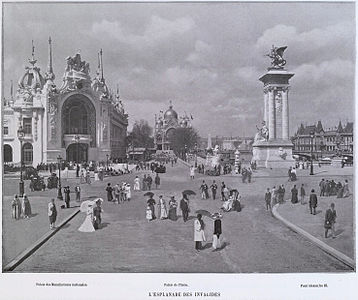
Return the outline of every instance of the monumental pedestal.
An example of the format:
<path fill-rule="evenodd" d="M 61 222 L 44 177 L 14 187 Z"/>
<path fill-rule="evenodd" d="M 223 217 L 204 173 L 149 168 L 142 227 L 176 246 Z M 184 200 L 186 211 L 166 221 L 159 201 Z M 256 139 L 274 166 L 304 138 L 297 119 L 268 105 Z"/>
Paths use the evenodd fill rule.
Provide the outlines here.
<path fill-rule="evenodd" d="M 293 167 L 295 164 L 292 154 L 293 145 L 290 141 L 280 140 L 270 140 L 268 141 L 256 141 L 253 145 L 253 156 L 252 161 L 256 162 L 257 167 L 270 168 L 286 168 Z"/>

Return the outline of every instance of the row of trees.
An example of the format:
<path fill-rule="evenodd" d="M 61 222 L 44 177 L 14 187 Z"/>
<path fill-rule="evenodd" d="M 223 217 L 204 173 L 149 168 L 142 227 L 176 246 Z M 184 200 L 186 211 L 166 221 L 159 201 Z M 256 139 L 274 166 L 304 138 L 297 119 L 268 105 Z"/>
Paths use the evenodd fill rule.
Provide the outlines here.
<path fill-rule="evenodd" d="M 193 128 L 177 128 L 169 137 L 169 141 L 173 150 L 177 155 L 181 155 L 185 152 L 195 148 L 198 143 L 200 138 L 198 132 Z M 135 147 L 154 148 L 153 128 L 145 120 L 141 120 L 134 123 L 132 131 L 128 133 L 127 140 L 127 145 L 131 147 Z"/>

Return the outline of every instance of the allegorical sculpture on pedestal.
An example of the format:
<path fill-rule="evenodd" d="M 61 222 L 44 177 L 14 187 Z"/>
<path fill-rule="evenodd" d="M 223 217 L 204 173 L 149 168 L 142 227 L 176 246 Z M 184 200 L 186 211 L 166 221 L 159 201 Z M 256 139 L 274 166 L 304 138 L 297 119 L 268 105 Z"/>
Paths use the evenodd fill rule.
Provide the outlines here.
<path fill-rule="evenodd" d="M 255 142 L 260 141 L 266 141 L 268 140 L 269 132 L 265 121 L 262 122 L 262 126 L 260 129 L 256 124 L 257 131 L 258 131 L 255 136 L 254 140 Z"/>
<path fill-rule="evenodd" d="M 293 145 L 289 137 L 289 103 L 288 101 L 289 79 L 295 75 L 289 72 L 284 68 L 286 61 L 283 57 L 284 52 L 288 46 L 280 47 L 273 46 L 267 55 L 271 60 L 271 66 L 267 68 L 267 72 L 259 79 L 264 85 L 264 116 L 261 128 L 256 126 L 258 131 L 255 136 L 253 147 L 253 161 L 255 161 L 258 167 L 275 168 L 285 168 L 293 165 L 294 161 L 292 157 L 292 153 Z"/>
<path fill-rule="evenodd" d="M 265 55 L 271 58 L 271 67 L 267 68 L 270 70 L 271 69 L 283 69 L 286 64 L 286 60 L 284 59 L 283 58 L 283 54 L 287 47 L 288 46 L 280 47 L 275 47 L 273 44 L 271 49 L 269 53 Z"/>

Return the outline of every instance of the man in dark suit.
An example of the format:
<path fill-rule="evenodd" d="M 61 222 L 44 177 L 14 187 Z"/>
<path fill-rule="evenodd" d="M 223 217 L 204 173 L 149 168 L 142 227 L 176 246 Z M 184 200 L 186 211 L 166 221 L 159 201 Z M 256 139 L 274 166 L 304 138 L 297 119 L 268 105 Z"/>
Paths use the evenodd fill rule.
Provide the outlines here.
<path fill-rule="evenodd" d="M 219 249 L 221 248 L 220 237 L 220 236 L 222 233 L 222 224 L 220 219 L 220 215 L 217 213 L 213 216 L 215 220 L 214 222 L 214 226 L 213 241 L 213 245 L 214 250 Z"/>
<path fill-rule="evenodd" d="M 101 201 L 99 200 L 97 200 L 96 205 L 93 209 L 93 214 L 94 220 L 93 225 L 96 230 L 100 227 L 101 223 L 101 212 L 102 214 Z"/>
<path fill-rule="evenodd" d="M 325 216 L 325 225 L 324 223 L 325 231 L 325 238 L 329 237 L 328 236 L 328 230 L 331 229 L 332 233 L 332 238 L 334 238 L 336 237 L 335 228 L 335 224 L 337 216 L 336 214 L 335 205 L 336 204 L 332 203 L 330 208 L 328 209 L 327 210 Z"/>
<path fill-rule="evenodd" d="M 265 193 L 265 197 L 266 209 L 268 210 L 270 209 L 271 211 L 271 193 L 269 188 L 267 188 L 267 192 Z"/>
<path fill-rule="evenodd" d="M 182 210 L 182 214 L 184 222 L 186 222 L 188 218 L 189 214 L 189 201 L 186 194 L 183 194 L 183 197 L 180 202 L 180 209 Z"/>
<path fill-rule="evenodd" d="M 218 188 L 216 183 L 215 180 L 214 180 L 211 186 L 212 196 L 214 201 L 216 198 L 216 194 L 217 188 Z"/>
<path fill-rule="evenodd" d="M 66 187 L 64 187 L 65 199 L 66 208 L 70 208 L 70 187 L 68 186 Z"/>
<path fill-rule="evenodd" d="M 316 196 L 315 192 L 313 188 L 311 191 L 309 202 L 310 212 L 312 215 L 312 211 L 314 216 L 316 213 L 316 209 L 318 201 L 317 198 L 317 194 Z"/>

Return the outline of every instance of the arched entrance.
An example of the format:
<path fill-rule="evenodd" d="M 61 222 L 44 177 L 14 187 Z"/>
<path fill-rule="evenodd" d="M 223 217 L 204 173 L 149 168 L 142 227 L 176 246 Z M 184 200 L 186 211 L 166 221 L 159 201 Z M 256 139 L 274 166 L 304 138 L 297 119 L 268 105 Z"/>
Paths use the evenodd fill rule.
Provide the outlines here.
<path fill-rule="evenodd" d="M 96 111 L 95 107 L 89 98 L 81 94 L 76 94 L 69 97 L 64 103 L 62 109 L 62 113 L 61 117 L 62 123 L 62 127 L 63 147 L 65 147 L 64 142 L 64 135 L 74 134 L 79 135 L 90 135 L 91 137 L 90 147 L 96 147 Z"/>
<path fill-rule="evenodd" d="M 3 148 L 4 158 L 4 163 L 12 162 L 13 160 L 13 151 L 11 146 L 7 144 L 5 144 Z"/>
<path fill-rule="evenodd" d="M 32 144 L 28 143 L 24 143 L 22 151 L 23 151 L 23 163 L 26 165 L 32 164 L 33 162 L 33 148 Z"/>
<path fill-rule="evenodd" d="M 80 143 L 74 143 L 76 144 L 71 144 L 67 147 L 66 152 L 66 160 L 68 161 L 79 162 L 88 161 L 88 144 Z"/>

